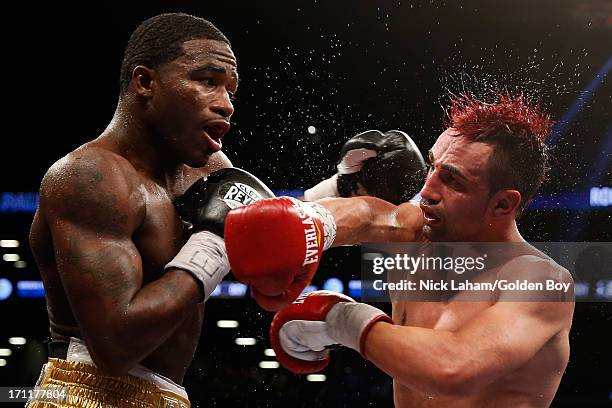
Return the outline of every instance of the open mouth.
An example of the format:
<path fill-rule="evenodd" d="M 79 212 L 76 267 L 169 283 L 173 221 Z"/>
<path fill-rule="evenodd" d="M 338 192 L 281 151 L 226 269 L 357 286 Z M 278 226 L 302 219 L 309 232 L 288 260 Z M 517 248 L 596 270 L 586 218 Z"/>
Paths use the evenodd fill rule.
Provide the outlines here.
<path fill-rule="evenodd" d="M 220 138 L 216 134 L 212 132 L 208 129 L 203 129 L 203 134 L 206 140 L 211 151 L 214 152 L 220 151 L 222 148 L 222 144 Z"/>
<path fill-rule="evenodd" d="M 205 125 L 204 130 L 208 135 L 211 139 L 220 144 L 222 136 L 226 133 L 226 129 L 221 126 L 217 126 L 213 125 L 214 126 L 206 126 Z"/>
<path fill-rule="evenodd" d="M 225 133 L 229 130 L 229 124 L 224 121 L 214 121 L 206 124 L 203 128 L 203 130 L 208 140 L 208 143 L 211 149 L 215 152 L 221 150 L 222 146 L 221 139 Z"/>
<path fill-rule="evenodd" d="M 426 223 L 432 225 L 432 224 L 436 224 L 440 222 L 440 218 L 437 216 L 432 212 L 425 208 L 422 208 L 424 218 Z"/>

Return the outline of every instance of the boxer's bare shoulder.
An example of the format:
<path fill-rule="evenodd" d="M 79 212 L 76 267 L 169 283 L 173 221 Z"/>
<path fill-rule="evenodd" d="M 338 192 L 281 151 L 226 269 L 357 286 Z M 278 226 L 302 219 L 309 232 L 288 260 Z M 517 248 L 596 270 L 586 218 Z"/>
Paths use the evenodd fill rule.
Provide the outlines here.
<path fill-rule="evenodd" d="M 107 220 L 106 227 L 118 229 L 133 227 L 141 221 L 144 215 L 144 198 L 138 182 L 138 174 L 132 165 L 124 158 L 117 154 L 102 148 L 90 146 L 83 146 L 65 156 L 53 164 L 45 175 L 41 184 L 40 195 L 40 207 L 43 212 L 48 215 L 66 216 L 83 218 L 83 221 L 98 219 L 102 214 Z M 113 213 L 104 214 L 105 210 Z"/>
<path fill-rule="evenodd" d="M 53 164 L 47 172 L 41 185 L 41 200 L 47 203 L 57 201 L 60 197 L 59 193 L 64 188 L 72 190 L 66 194 L 87 195 L 87 192 L 96 193 L 98 188 L 109 189 L 115 196 L 122 196 L 129 199 L 129 207 L 134 211 L 144 211 L 146 193 L 142 188 L 156 180 L 150 175 L 146 174 L 127 158 L 116 152 L 94 142 L 86 144 L 71 152 Z M 198 179 L 222 168 L 232 167 L 232 163 L 223 152 L 218 152 L 212 155 L 206 166 L 198 168 L 194 168 L 184 165 L 180 174 L 171 185 L 164 186 L 169 190 L 179 195 Z M 104 200 L 114 200 L 108 195 L 92 194 L 92 198 L 97 200 L 98 205 L 104 205 Z M 68 197 L 63 197 L 60 201 L 63 207 Z M 84 207 L 87 203 L 79 201 L 75 203 Z"/>
<path fill-rule="evenodd" d="M 523 282 L 542 285 L 543 290 L 531 290 L 529 292 L 513 291 L 499 293 L 500 300 L 519 300 L 541 302 L 559 311 L 564 308 L 555 307 L 557 302 L 573 302 L 573 278 L 570 272 L 552 259 L 534 248 L 531 248 L 530 253 L 512 258 L 501 267 L 495 277 L 498 281 L 511 282 Z M 572 322 L 570 313 L 569 318 L 568 324 Z"/>
<path fill-rule="evenodd" d="M 215 171 L 225 168 L 233 167 L 232 163 L 226 155 L 221 150 L 211 155 L 210 159 L 206 166 L 199 168 L 195 169 L 198 173 L 198 174 L 202 176 L 207 175 Z"/>

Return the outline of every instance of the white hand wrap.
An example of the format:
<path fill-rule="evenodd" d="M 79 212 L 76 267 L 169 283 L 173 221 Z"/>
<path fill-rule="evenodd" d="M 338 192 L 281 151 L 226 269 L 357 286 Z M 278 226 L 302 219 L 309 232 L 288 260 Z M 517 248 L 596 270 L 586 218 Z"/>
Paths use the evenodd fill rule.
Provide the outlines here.
<path fill-rule="evenodd" d="M 165 270 L 174 269 L 180 269 L 189 273 L 202 283 L 204 296 L 203 302 L 207 300 L 216 287 L 228 273 L 230 268 L 224 241 L 220 236 L 208 231 L 202 231 L 193 234 L 172 261 L 166 265 Z"/>
<path fill-rule="evenodd" d="M 294 198 L 289 197 L 292 201 L 303 209 L 306 214 L 320 221 L 323 225 L 324 241 L 324 245 L 323 249 L 324 251 L 330 248 L 335 240 L 337 231 L 335 219 L 330 211 L 320 204 L 313 202 L 304 202 Z"/>
<path fill-rule="evenodd" d="M 326 317 L 327 329 L 327 333 L 337 343 L 351 348 L 364 355 L 364 351 L 360 349 L 365 339 L 364 337 L 374 323 L 380 320 L 390 321 L 389 317 L 381 310 L 364 303 L 342 302 L 333 306 Z"/>
<path fill-rule="evenodd" d="M 313 187 L 309 189 L 304 192 L 304 199 L 307 201 L 315 201 L 322 198 L 331 197 L 338 197 L 339 193 L 337 185 L 337 179 L 339 177 L 335 173 L 331 178 L 324 180 Z"/>

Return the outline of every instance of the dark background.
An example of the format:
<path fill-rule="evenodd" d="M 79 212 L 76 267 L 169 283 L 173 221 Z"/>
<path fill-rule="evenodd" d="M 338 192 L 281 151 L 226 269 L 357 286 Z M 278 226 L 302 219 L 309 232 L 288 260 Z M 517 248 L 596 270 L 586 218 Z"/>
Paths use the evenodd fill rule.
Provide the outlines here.
<path fill-rule="evenodd" d="M 304 189 L 332 174 L 340 146 L 349 137 L 368 128 L 405 130 L 426 151 L 442 130 L 450 93 L 468 91 L 488 98 L 500 87 L 535 99 L 558 120 L 579 100 L 583 108 L 556 129 L 559 139 L 553 147 L 552 169 L 540 196 L 561 197 L 588 190 L 590 186 L 611 186 L 612 118 L 612 95 L 609 75 L 601 81 L 592 95 L 583 91 L 612 56 L 612 4 L 607 0 L 477 1 L 344 1 L 196 2 L 139 2 L 69 6 L 56 3 L 40 6 L 14 3 L 5 7 L 3 33 L 3 143 L 0 153 L 0 192 L 36 191 L 46 169 L 66 152 L 95 137 L 107 126 L 116 106 L 121 56 L 130 33 L 144 19 L 160 12 L 185 11 L 211 20 L 231 39 L 241 79 L 231 131 L 224 139 L 224 150 L 236 166 L 252 172 L 275 189 Z M 263 370 L 256 367 L 268 345 L 266 334 L 271 315 L 258 309 L 251 299 L 213 299 L 209 302 L 202 341 L 185 383 L 195 406 L 318 406 L 392 406 L 391 381 L 386 375 L 350 351 L 336 352 L 324 383 L 311 383 L 284 370 Z M 609 406 L 612 387 L 610 340 L 612 308 L 604 303 L 578 303 L 571 335 L 572 356 L 554 405 L 558 407 Z M 33 385 L 45 355 L 43 340 L 47 333 L 46 312 L 43 299 L 20 299 L 14 296 L 0 303 L 0 347 L 6 347 L 8 336 L 26 336 L 28 343 L 14 351 L 0 371 L 0 385 Z M 534 241 L 611 241 L 611 213 L 609 209 L 580 209 L 566 204 L 531 208 L 519 225 L 526 239 Z M 326 277 L 359 278 L 358 248 L 343 248 L 328 252 L 314 283 L 319 284 Z M 0 214 L 0 238 L 26 241 L 32 214 Z M 0 267 L 0 279 L 37 279 L 38 274 L 26 245 L 17 251 L 29 266 L 17 270 L 4 261 Z M 240 320 L 239 329 L 218 329 L 214 323 L 220 318 Z M 238 336 L 259 338 L 255 347 L 237 347 L 232 340 Z M 306 130 L 311 124 L 319 130 L 312 136 Z"/>

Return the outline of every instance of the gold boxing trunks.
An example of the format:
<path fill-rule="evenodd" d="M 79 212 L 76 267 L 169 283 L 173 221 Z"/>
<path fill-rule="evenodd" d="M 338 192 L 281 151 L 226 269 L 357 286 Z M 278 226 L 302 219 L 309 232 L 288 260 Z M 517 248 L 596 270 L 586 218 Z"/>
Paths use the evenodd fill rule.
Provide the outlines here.
<path fill-rule="evenodd" d="M 144 379 L 133 375 L 126 375 L 118 377 L 105 374 L 96 366 L 88 362 L 49 358 L 48 363 L 44 365 L 36 387 L 44 391 L 53 390 L 55 398 L 39 398 L 30 400 L 26 406 L 28 408 L 64 408 L 72 407 L 87 408 L 91 407 L 102 408 L 190 408 L 190 403 L 183 388 L 156 374 L 147 369 L 147 375 Z M 166 384 L 171 384 L 171 387 L 161 388 L 158 383 Z M 167 389 L 174 387 L 174 391 Z M 141 365 L 140 372 L 144 371 Z M 56 398 L 59 392 L 60 396 Z"/>

